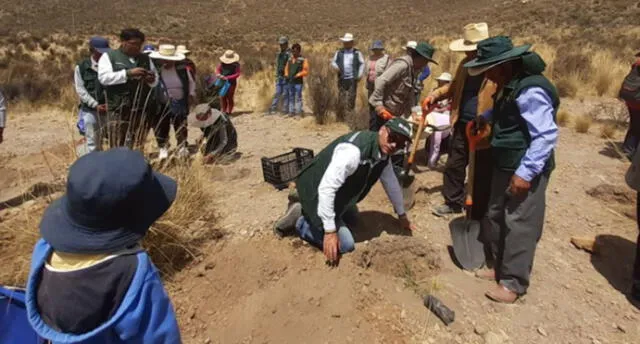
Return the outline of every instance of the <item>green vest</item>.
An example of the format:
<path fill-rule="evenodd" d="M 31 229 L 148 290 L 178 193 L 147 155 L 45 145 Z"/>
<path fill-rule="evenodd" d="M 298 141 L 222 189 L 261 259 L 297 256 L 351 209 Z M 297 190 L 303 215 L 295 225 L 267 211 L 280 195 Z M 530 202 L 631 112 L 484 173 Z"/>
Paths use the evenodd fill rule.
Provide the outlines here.
<path fill-rule="evenodd" d="M 128 79 L 126 83 L 122 84 L 105 86 L 107 103 L 110 111 L 117 111 L 122 107 L 136 109 L 142 109 L 146 102 L 149 110 L 156 105 L 155 91 L 145 82 L 140 80 Z M 128 56 L 119 49 L 107 52 L 114 72 L 123 70 L 127 70 L 138 67 L 151 70 L 151 62 L 149 56 L 145 54 L 140 54 L 137 58 L 135 63 L 131 62 Z M 149 100 L 146 99 L 149 94 Z"/>
<path fill-rule="evenodd" d="M 289 59 L 291 55 L 290 50 L 286 50 L 286 51 L 278 53 L 276 57 L 276 78 L 279 78 L 284 77 L 284 72 L 286 64 Z"/>
<path fill-rule="evenodd" d="M 360 164 L 355 173 L 347 178 L 345 182 L 337 191 L 334 203 L 334 208 L 337 219 L 341 218 L 345 212 L 366 197 L 370 190 L 380 177 L 384 169 L 389 163 L 388 157 L 382 158 L 378 143 L 378 132 L 362 131 L 360 132 L 353 132 L 338 138 L 321 151 L 310 164 L 301 171 L 296 181 L 297 190 L 300 198 L 304 217 L 316 228 L 323 228 L 322 222 L 317 213 L 318 207 L 318 188 L 326 170 L 330 164 L 335 147 L 342 143 L 350 143 L 354 145 L 360 150 L 361 156 Z"/>
<path fill-rule="evenodd" d="M 560 102 L 556 88 L 546 77 L 540 74 L 530 75 L 524 74 L 516 77 L 503 88 L 496 97 L 493 114 L 493 125 L 491 145 L 493 149 L 494 161 L 497 168 L 507 171 L 514 171 L 519 167 L 520 163 L 531 143 L 531 139 L 526 121 L 521 115 L 516 99 L 524 89 L 531 87 L 539 87 L 545 90 L 551 97 L 554 109 L 553 113 L 554 121 Z M 556 167 L 553 151 L 545 166 L 544 171 L 551 171 Z"/>
<path fill-rule="evenodd" d="M 92 63 L 90 58 L 86 58 L 77 64 L 85 88 L 90 95 L 100 104 L 104 104 L 104 96 L 101 85 L 98 80 L 98 72 L 92 69 Z M 95 109 L 86 104 L 82 103 L 81 102 L 80 107 L 84 110 L 90 111 Z"/>
<path fill-rule="evenodd" d="M 302 57 L 298 57 L 295 63 L 293 63 L 293 56 L 292 58 L 289 62 L 288 68 L 289 82 L 292 84 L 303 84 L 303 77 L 295 78 L 295 74 L 296 75 L 303 70 L 303 66 L 305 59 Z"/>

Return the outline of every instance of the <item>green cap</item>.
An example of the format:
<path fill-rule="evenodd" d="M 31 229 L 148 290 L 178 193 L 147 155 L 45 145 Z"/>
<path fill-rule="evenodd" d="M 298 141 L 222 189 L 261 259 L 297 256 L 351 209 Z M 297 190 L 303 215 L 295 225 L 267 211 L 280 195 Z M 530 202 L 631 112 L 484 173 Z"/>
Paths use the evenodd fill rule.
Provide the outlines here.
<path fill-rule="evenodd" d="M 478 75 L 492 68 L 505 62 L 517 59 L 526 53 L 531 47 L 531 45 L 525 45 L 517 47 L 514 47 L 510 38 L 506 36 L 499 36 L 495 37 L 492 37 L 479 42 L 477 48 L 477 57 L 464 65 L 465 68 L 469 68 L 469 73 L 472 75 Z"/>
<path fill-rule="evenodd" d="M 433 56 L 435 52 L 435 48 L 431 45 L 429 43 L 423 42 L 419 42 L 414 50 L 420 55 L 424 57 L 433 63 L 438 64 L 433 58 Z"/>
<path fill-rule="evenodd" d="M 386 128 L 387 127 L 392 131 L 401 135 L 405 137 L 410 141 L 412 140 L 412 133 L 410 124 L 404 119 L 399 117 L 395 117 L 385 123 Z"/>

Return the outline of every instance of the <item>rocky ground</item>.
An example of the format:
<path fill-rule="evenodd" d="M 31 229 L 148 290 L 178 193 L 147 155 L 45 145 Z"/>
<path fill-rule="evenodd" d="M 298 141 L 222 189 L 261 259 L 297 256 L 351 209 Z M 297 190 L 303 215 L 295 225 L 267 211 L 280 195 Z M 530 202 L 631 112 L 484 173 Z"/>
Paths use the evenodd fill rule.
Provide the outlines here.
<path fill-rule="evenodd" d="M 278 191 L 262 180 L 260 157 L 278 155 L 295 147 L 311 148 L 317 152 L 335 137 L 347 131 L 345 126 L 337 124 L 317 126 L 311 118 L 295 119 L 246 113 L 233 119 L 239 133 L 241 158 L 230 164 L 207 167 L 210 202 L 217 216 L 216 227 L 225 233 L 224 238 L 204 243 L 198 259 L 171 278 L 167 285 L 177 310 L 186 343 L 583 343 L 638 343 L 640 336 L 640 311 L 627 301 L 637 230 L 633 215 L 634 195 L 624 187 L 623 175 L 627 164 L 616 157 L 609 140 L 599 138 L 595 127 L 588 134 L 579 134 L 568 128 L 562 128 L 557 155 L 558 168 L 554 173 L 547 192 L 547 213 L 543 237 L 539 244 L 529 293 L 515 305 L 500 305 L 491 302 L 483 296 L 492 283 L 478 280 L 456 267 L 449 254 L 449 220 L 431 216 L 431 208 L 440 203 L 441 173 L 419 166 L 417 203 L 410 214 L 419 229 L 412 233 L 401 231 L 381 186 L 377 186 L 361 205 L 361 224 L 355 229 L 356 251 L 344 257 L 338 269 L 326 267 L 322 253 L 294 238 L 276 239 L 271 232 L 271 226 L 286 207 L 286 191 Z M 5 141 L 0 147 L 0 200 L 6 200 L 36 181 L 52 181 L 64 173 L 64 157 L 71 153 L 68 143 L 73 132 L 64 116 L 57 113 L 32 113 L 20 118 L 19 125 L 6 129 Z M 456 322 L 446 327 L 423 306 L 422 296 L 433 294 L 456 312 Z M 597 237 L 598 255 L 575 249 L 569 242 L 572 236 Z M 0 220 L 20 215 L 21 207 L 0 211 Z M 45 200 L 41 198 L 28 206 L 40 207 Z M 46 126 L 41 125 L 43 118 L 56 118 Z"/>

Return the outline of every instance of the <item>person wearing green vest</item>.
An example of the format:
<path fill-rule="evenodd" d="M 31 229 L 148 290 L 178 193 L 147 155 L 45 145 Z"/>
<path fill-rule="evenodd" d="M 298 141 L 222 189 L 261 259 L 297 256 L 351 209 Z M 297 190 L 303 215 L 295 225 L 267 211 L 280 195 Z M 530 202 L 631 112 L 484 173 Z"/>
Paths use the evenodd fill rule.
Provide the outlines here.
<path fill-rule="evenodd" d="M 380 180 L 404 228 L 408 230 L 415 229 L 408 218 L 404 208 L 401 188 L 392 168 L 390 157 L 395 151 L 402 149 L 411 141 L 412 132 L 409 123 L 401 118 L 394 118 L 386 123 L 378 132 L 368 131 L 351 132 L 338 138 L 321 151 L 310 164 L 303 169 L 297 177 L 296 186 L 290 196 L 290 204 L 286 213 L 274 224 L 274 232 L 280 237 L 290 234 L 295 230 L 302 239 L 323 250 L 329 264 L 336 265 L 340 255 L 355 250 L 354 238 L 348 226 L 354 225 L 358 215 L 357 204 L 365 198 L 375 183 Z"/>
<path fill-rule="evenodd" d="M 351 33 L 347 33 L 339 39 L 343 42 L 343 48 L 337 51 L 334 56 L 331 63 L 331 67 L 338 72 L 338 80 L 339 100 L 341 104 L 345 104 L 345 109 L 351 111 L 355 110 L 357 90 L 357 85 L 364 73 L 365 63 L 362 53 L 358 49 L 354 48 L 354 38 Z"/>
<path fill-rule="evenodd" d="M 168 142 L 170 129 L 173 125 L 178 148 L 177 157 L 185 158 L 189 156 L 189 151 L 187 145 L 188 134 L 187 127 L 187 118 L 190 108 L 195 105 L 196 95 L 196 85 L 191 73 L 183 62 L 186 58 L 184 54 L 180 53 L 174 45 L 168 44 L 162 44 L 157 51 L 151 52 L 149 56 L 160 66 L 160 79 L 158 89 L 159 112 L 154 119 L 154 130 L 159 149 L 159 159 L 165 159 L 169 157 Z"/>
<path fill-rule="evenodd" d="M 89 42 L 89 46 L 90 56 L 82 60 L 76 65 L 74 73 L 74 83 L 76 92 L 80 100 L 79 111 L 79 116 L 77 126 L 79 130 L 86 138 L 86 153 L 101 149 L 102 143 L 102 132 L 101 128 L 106 119 L 102 118 L 101 115 L 106 114 L 106 106 L 104 98 L 98 78 L 98 62 L 103 53 L 107 53 L 110 49 L 108 40 L 102 37 L 92 37 Z"/>
<path fill-rule="evenodd" d="M 527 291 L 537 243 L 542 234 L 544 223 L 546 190 L 551 173 L 555 166 L 554 152 L 558 137 L 558 129 L 555 120 L 560 101 L 556 87 L 542 74 L 546 66 L 540 55 L 529 51 L 530 45 L 515 47 L 507 36 L 497 36 L 479 42 L 477 57 L 464 65 L 471 76 L 486 73 L 485 77 L 497 84 L 494 106 L 472 121 L 475 129 L 483 128 L 491 121 L 492 127 L 490 141 L 493 155 L 494 167 L 491 184 L 491 192 L 487 216 L 490 227 L 484 234 L 484 239 L 493 256 L 494 268 L 481 270 L 476 273 L 477 277 L 497 281 L 496 285 L 486 293 L 487 297 L 496 302 L 513 303 Z"/>
<path fill-rule="evenodd" d="M 276 112 L 281 99 L 284 111 L 288 111 L 289 107 L 289 97 L 288 90 L 289 84 L 285 77 L 285 67 L 288 61 L 291 56 L 291 52 L 289 48 L 289 42 L 287 36 L 283 36 L 278 39 L 278 43 L 280 47 L 280 51 L 276 56 L 276 90 L 269 110 L 269 114 L 273 114 Z"/>
<path fill-rule="evenodd" d="M 120 34 L 121 44 L 119 48 L 103 54 L 98 63 L 98 79 L 105 91 L 108 119 L 108 130 L 110 147 L 124 146 L 133 147 L 142 147 L 148 133 L 151 116 L 156 115 L 157 109 L 155 90 L 159 79 L 157 70 L 148 55 L 142 53 L 142 46 L 145 40 L 145 36 L 139 29 L 124 29 Z"/>
<path fill-rule="evenodd" d="M 308 74 L 309 66 L 308 60 L 301 56 L 301 45 L 297 43 L 292 46 L 292 56 L 287 62 L 285 68 L 285 77 L 287 80 L 288 85 L 289 107 L 288 112 L 289 116 L 301 115 L 303 111 L 303 104 L 302 95 L 304 79 Z"/>

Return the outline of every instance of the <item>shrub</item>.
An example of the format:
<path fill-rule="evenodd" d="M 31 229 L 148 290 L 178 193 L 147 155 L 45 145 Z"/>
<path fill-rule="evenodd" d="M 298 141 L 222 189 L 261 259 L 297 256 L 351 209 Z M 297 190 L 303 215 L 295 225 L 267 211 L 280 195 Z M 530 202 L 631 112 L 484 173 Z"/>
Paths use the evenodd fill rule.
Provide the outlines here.
<path fill-rule="evenodd" d="M 617 129 L 615 124 L 611 124 L 609 123 L 601 126 L 600 131 L 600 137 L 604 139 L 608 139 L 613 138 L 615 134 Z"/>
<path fill-rule="evenodd" d="M 590 128 L 592 123 L 592 119 L 590 116 L 586 115 L 582 115 L 578 117 L 577 117 L 575 121 L 575 128 L 576 132 L 581 133 L 586 133 L 588 132 Z"/>
<path fill-rule="evenodd" d="M 567 126 L 567 125 L 571 118 L 571 116 L 569 112 L 562 110 L 561 110 L 557 113 L 556 117 L 556 121 L 559 126 L 563 127 Z"/>
<path fill-rule="evenodd" d="M 336 85 L 335 73 L 331 73 L 328 64 L 322 59 L 315 56 L 310 57 L 310 64 L 313 70 L 307 79 L 308 89 L 312 111 L 315 117 L 316 123 L 321 124 L 327 123 L 330 111 L 335 108 L 338 99 L 336 87 L 331 85 Z"/>
<path fill-rule="evenodd" d="M 559 97 L 569 97 L 571 98 L 576 96 L 578 91 L 578 82 L 576 82 L 575 78 L 567 77 L 561 77 L 556 80 L 555 85 L 558 91 Z"/>

